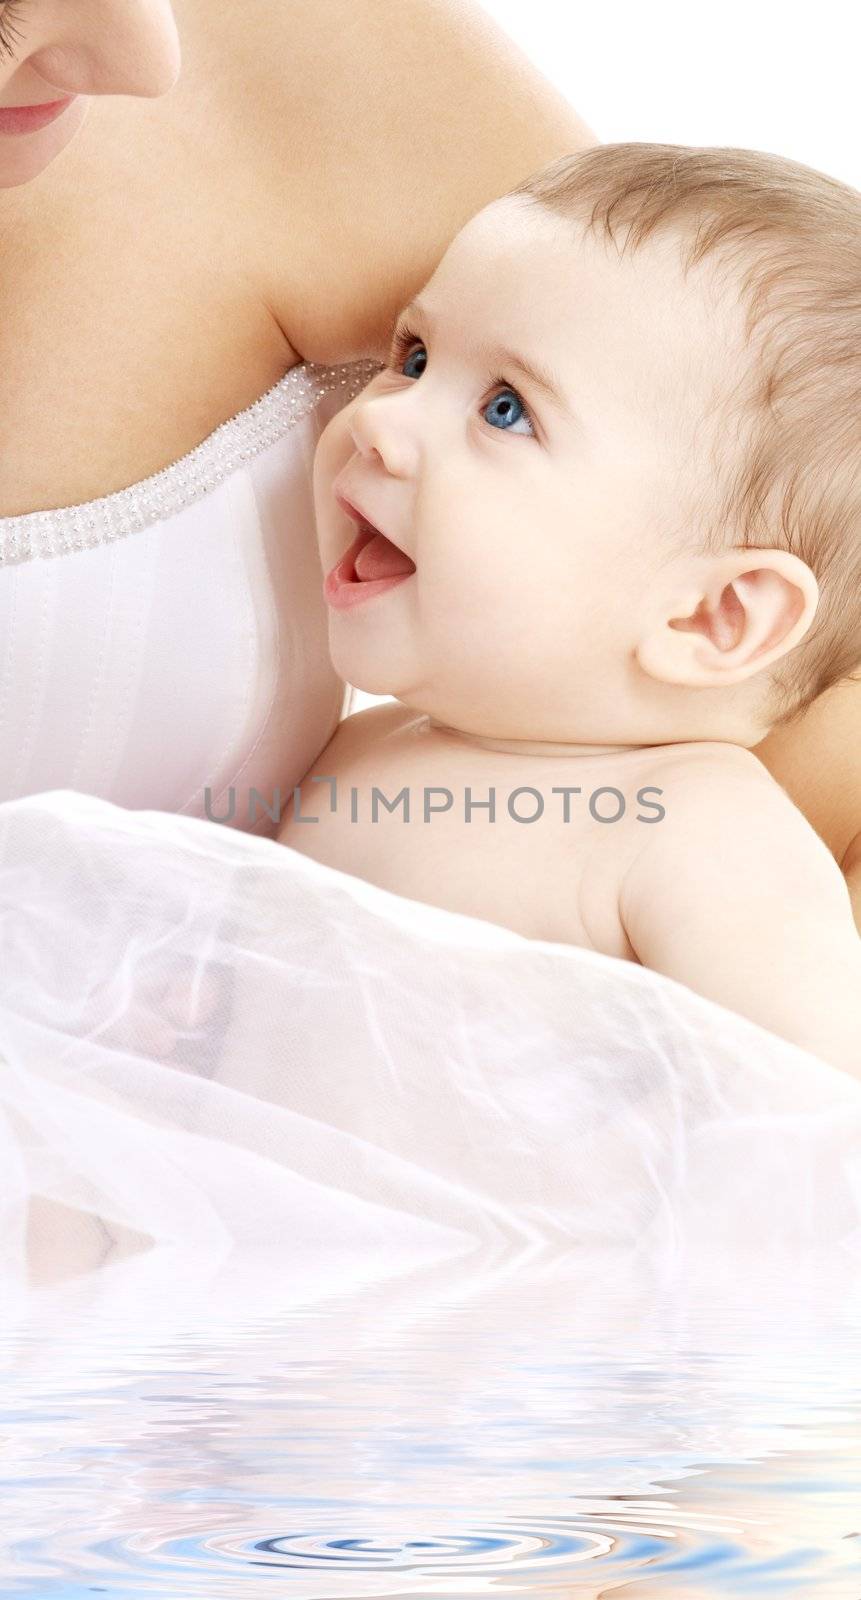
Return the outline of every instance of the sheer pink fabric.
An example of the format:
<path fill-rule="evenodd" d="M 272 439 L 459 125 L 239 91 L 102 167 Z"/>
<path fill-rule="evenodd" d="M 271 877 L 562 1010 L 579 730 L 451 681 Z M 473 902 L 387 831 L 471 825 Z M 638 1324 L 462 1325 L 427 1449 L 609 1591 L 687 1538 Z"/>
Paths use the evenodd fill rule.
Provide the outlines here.
<path fill-rule="evenodd" d="M 7 1289 L 124 1262 L 185 1258 L 204 1279 L 224 1263 L 268 1259 L 297 1298 L 381 1282 L 399 1272 L 468 1261 L 488 1272 L 559 1251 L 578 1263 L 616 1262 L 666 1283 L 677 1273 L 730 1278 L 746 1259 L 791 1274 L 815 1257 L 856 1278 L 861 1257 L 861 1084 L 660 975 L 592 952 L 525 939 L 498 926 L 408 901 L 271 842 L 203 820 L 121 808 L 101 799 L 60 791 L 0 804 L 0 1272 Z"/>

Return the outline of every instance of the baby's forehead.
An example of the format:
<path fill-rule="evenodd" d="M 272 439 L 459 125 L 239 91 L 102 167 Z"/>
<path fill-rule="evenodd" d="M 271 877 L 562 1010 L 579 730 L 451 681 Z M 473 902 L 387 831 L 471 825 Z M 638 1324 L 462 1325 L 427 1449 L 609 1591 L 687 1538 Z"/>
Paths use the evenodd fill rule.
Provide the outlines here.
<path fill-rule="evenodd" d="M 557 360 L 582 368 L 584 361 L 620 386 L 629 383 L 647 396 L 653 388 L 671 398 L 684 382 L 712 394 L 728 374 L 734 382 L 746 345 L 746 320 L 735 275 L 714 255 L 688 266 L 690 239 L 677 229 L 663 229 L 636 246 L 624 232 L 613 239 L 581 218 L 562 216 L 523 196 L 506 196 L 483 209 L 463 231 L 467 241 L 464 264 L 478 291 L 484 278 L 482 303 L 473 309 L 492 323 L 497 306 L 512 318 L 511 339 L 519 335 L 556 347 Z M 488 277 L 497 292 L 487 292 Z"/>
<path fill-rule="evenodd" d="M 686 268 L 680 239 L 666 234 L 619 255 L 611 241 L 590 238 L 581 243 L 577 256 L 577 284 L 588 305 L 588 315 L 578 324 L 575 316 L 569 324 L 574 350 L 586 347 L 609 381 L 628 390 L 644 404 L 651 402 L 668 409 L 681 422 L 708 411 L 740 381 L 744 369 L 745 317 L 736 289 L 717 262 L 705 261 Z"/>
<path fill-rule="evenodd" d="M 686 265 L 684 241 L 673 232 L 655 236 L 634 247 L 624 240 L 621 249 L 616 241 L 561 220 L 554 237 L 570 270 L 565 274 L 568 300 L 565 324 L 577 345 L 600 339 L 602 348 L 621 364 L 636 353 L 656 367 L 679 365 L 690 374 L 702 363 L 712 374 L 715 352 L 737 348 L 743 320 L 737 290 L 715 259 Z M 536 253 L 542 252 L 542 244 L 536 236 Z M 547 266 L 554 259 L 543 249 Z"/>
<path fill-rule="evenodd" d="M 634 248 L 562 217 L 529 218 L 525 220 L 523 269 L 531 262 L 531 324 L 525 331 L 538 339 L 537 353 L 555 365 L 590 433 L 600 438 L 602 458 L 621 448 L 642 462 L 646 481 L 677 485 L 682 501 L 712 485 L 726 455 L 728 429 L 751 371 L 745 311 L 734 274 L 716 257 L 687 266 L 688 240 L 668 229 Z"/>

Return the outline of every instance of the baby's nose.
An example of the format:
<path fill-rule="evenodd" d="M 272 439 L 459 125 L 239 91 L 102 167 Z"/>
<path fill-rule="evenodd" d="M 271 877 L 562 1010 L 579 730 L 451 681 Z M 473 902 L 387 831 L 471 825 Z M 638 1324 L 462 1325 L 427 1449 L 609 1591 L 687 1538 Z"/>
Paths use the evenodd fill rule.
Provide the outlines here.
<path fill-rule="evenodd" d="M 402 392 L 368 396 L 358 403 L 350 420 L 350 429 L 356 450 L 366 458 L 376 458 L 390 475 L 409 479 L 417 473 L 420 459 L 420 446 L 418 421 L 403 402 L 411 396 Z"/>

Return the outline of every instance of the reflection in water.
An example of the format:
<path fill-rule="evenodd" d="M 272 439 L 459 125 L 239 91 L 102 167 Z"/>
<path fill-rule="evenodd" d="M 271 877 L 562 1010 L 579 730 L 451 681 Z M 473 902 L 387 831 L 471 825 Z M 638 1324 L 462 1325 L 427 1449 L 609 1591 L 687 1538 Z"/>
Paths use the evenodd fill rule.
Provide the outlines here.
<path fill-rule="evenodd" d="M 662 1291 L 631 1272 L 585 1282 L 564 1254 L 526 1270 L 482 1272 L 477 1263 L 418 1271 L 372 1291 L 310 1296 L 279 1274 L 277 1260 L 225 1269 L 217 1282 L 196 1282 L 193 1262 L 160 1283 L 147 1275 L 144 1257 L 35 1295 L 0 1341 L 2 1470 L 1 1595 L 73 1600 L 92 1595 L 184 1597 L 478 1595 L 699 1597 L 773 1595 L 861 1600 L 861 1377 L 858 1298 L 848 1282 L 737 1282 L 733 1295 Z"/>
<path fill-rule="evenodd" d="M 131 811 L 65 791 L 0 805 L 0 1491 L 0 1596 L 48 1600 L 155 1595 L 164 1600 L 433 1595 L 645 1596 L 652 1600 L 765 1595 L 861 1600 L 859 1334 L 861 1319 L 861 1084 L 648 969 L 407 901 L 270 842 L 186 817 Z"/>

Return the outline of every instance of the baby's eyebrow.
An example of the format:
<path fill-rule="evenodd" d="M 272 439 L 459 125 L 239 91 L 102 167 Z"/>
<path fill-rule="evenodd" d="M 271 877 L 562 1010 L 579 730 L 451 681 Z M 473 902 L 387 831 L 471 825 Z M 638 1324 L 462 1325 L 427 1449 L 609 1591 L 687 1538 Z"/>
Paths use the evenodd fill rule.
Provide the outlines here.
<path fill-rule="evenodd" d="M 575 426 L 580 426 L 580 420 L 567 398 L 562 385 L 556 374 L 548 367 L 506 348 L 479 343 L 475 347 L 476 357 L 489 366 L 506 369 L 518 372 L 536 388 Z M 420 318 L 428 324 L 432 321 L 429 311 L 419 298 L 415 298 L 399 314 L 396 320 L 396 326 L 413 317 Z"/>
<path fill-rule="evenodd" d="M 518 372 L 549 399 L 551 403 L 573 423 L 577 423 L 577 418 L 565 395 L 559 379 L 549 368 L 509 349 L 481 344 L 476 347 L 478 356 L 490 365 Z"/>

